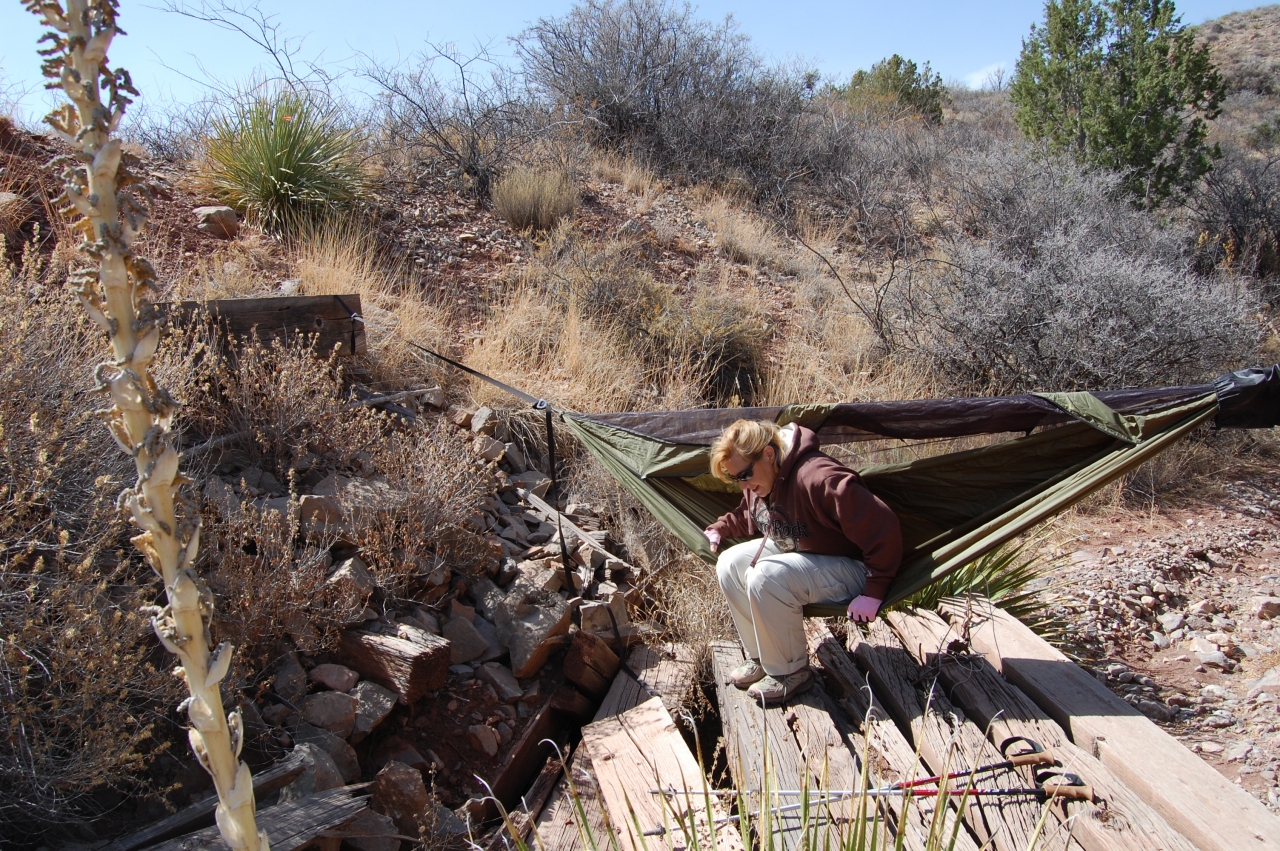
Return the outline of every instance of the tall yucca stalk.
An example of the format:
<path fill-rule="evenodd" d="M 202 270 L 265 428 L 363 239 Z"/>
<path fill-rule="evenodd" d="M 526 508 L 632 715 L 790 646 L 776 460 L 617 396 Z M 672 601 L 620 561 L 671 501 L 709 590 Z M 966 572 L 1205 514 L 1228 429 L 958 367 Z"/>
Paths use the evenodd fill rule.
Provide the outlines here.
<path fill-rule="evenodd" d="M 46 121 L 75 151 L 58 161 L 65 166 L 65 212 L 84 238 L 82 248 L 88 262 L 73 273 L 72 281 L 87 312 L 109 337 L 113 359 L 96 367 L 95 378 L 114 404 L 101 413 L 118 444 L 135 459 L 139 479 L 119 499 L 142 532 L 132 539 L 164 582 L 169 605 L 151 608 L 152 623 L 161 643 L 181 660 L 174 673 L 186 682 L 192 694 L 183 704 L 193 725 L 188 734 L 194 754 L 213 778 L 219 798 L 216 816 L 221 834 L 233 851 L 267 851 L 266 837 L 256 829 L 252 777 L 239 755 L 243 740 L 243 723 L 238 711 L 225 715 L 218 685 L 229 670 L 234 647 L 224 642 L 211 652 L 209 628 L 214 599 L 192 568 L 199 544 L 200 513 L 177 492 L 186 481 L 179 473 L 179 456 L 170 427 L 177 404 L 154 380 L 150 367 L 160 337 L 155 314 L 144 292 L 155 284 L 153 267 L 130 248 L 146 217 L 146 188 L 114 134 L 135 90 L 125 69 L 107 70 L 107 50 L 118 31 L 116 0 L 24 0 L 25 7 L 46 24 L 43 71 L 71 100 L 49 115 Z"/>

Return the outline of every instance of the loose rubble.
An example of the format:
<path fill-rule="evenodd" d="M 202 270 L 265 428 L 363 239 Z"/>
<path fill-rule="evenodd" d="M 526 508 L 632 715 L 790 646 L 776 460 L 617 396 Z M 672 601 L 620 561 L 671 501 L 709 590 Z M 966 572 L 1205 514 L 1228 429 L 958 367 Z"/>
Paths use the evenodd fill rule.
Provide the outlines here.
<path fill-rule="evenodd" d="M 1172 514 L 1178 526 L 1150 533 L 1128 518 L 1097 524 L 1097 529 L 1052 553 L 1067 562 L 1052 579 L 1058 599 L 1052 611 L 1066 627 L 1068 644 L 1075 647 L 1096 676 L 1127 701 L 1273 809 L 1280 812 L 1280 662 L 1280 586 L 1280 484 L 1261 479 L 1232 482 L 1216 516 Z"/>
<path fill-rule="evenodd" d="M 350 536 L 352 511 L 392 511 L 401 497 L 372 469 L 331 471 L 318 456 L 300 461 L 302 493 L 291 496 L 279 480 L 229 452 L 203 488 L 206 502 L 224 516 L 253 511 L 299 512 L 304 536 L 337 541 L 324 556 L 329 584 L 343 583 L 370 603 L 325 655 L 287 654 L 276 664 L 266 702 L 258 709 L 267 737 L 279 747 L 302 752 L 307 768 L 283 793 L 289 801 L 346 783 L 373 780 L 372 811 L 361 822 L 362 839 L 352 846 L 388 851 L 423 826 L 450 835 L 465 835 L 467 818 L 482 814 L 485 792 L 473 775 L 498 768 L 533 716 L 551 704 L 558 690 L 575 688 L 551 661 L 581 632 L 618 650 L 648 631 L 632 619 L 639 601 L 638 576 L 594 509 L 581 503 L 551 507 L 543 499 L 551 483 L 538 453 L 517 447 L 494 410 L 453 407 L 441 419 L 473 432 L 476 463 L 490 470 L 496 489 L 464 524 L 484 536 L 492 557 L 482 575 L 468 574 L 440 564 L 423 571 L 422 591 L 409 601 L 386 594 Z"/>

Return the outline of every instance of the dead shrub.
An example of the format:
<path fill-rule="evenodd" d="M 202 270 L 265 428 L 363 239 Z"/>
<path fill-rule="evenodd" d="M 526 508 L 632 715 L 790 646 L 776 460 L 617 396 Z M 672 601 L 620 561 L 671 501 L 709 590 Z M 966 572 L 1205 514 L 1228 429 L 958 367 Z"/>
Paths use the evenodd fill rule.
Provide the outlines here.
<path fill-rule="evenodd" d="M 7 730 L 0 742 L 0 836 L 15 843 L 68 834 L 102 812 L 102 788 L 145 794 L 146 779 L 139 771 L 166 738 L 152 729 L 183 692 L 177 680 L 156 669 L 153 634 L 138 608 L 155 597 L 154 577 L 128 544 L 129 526 L 115 508 L 114 495 L 133 470 L 93 413 L 101 401 L 90 390 L 92 368 L 101 349 L 100 337 L 57 274 L 48 273 L 33 246 L 19 268 L 0 260 L 0 522 L 0 713 Z"/>
<path fill-rule="evenodd" d="M 432 570 L 443 565 L 475 576 L 490 558 L 483 536 L 459 521 L 480 511 L 483 498 L 493 488 L 490 478 L 477 469 L 478 463 L 461 433 L 441 420 L 432 427 L 384 433 L 368 447 L 379 479 L 387 485 L 388 498 L 383 506 L 352 506 L 345 512 L 361 545 L 361 555 L 376 575 L 380 587 L 393 596 L 409 596 Z"/>

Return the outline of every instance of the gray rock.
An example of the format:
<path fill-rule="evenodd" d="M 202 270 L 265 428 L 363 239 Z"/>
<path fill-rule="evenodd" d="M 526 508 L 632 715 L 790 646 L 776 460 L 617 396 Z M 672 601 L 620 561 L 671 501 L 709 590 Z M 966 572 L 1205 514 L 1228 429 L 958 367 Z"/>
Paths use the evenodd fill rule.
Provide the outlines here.
<path fill-rule="evenodd" d="M 536 470 L 531 470 L 527 472 L 511 476 L 510 480 L 511 484 L 529 491 L 540 497 L 545 497 L 551 483 L 549 476 Z"/>
<path fill-rule="evenodd" d="M 342 738 L 326 730 L 304 723 L 299 723 L 291 730 L 295 742 L 315 744 L 331 756 L 345 783 L 349 784 L 358 781 L 361 775 L 361 770 L 357 756 L 353 748 Z"/>
<path fill-rule="evenodd" d="M 1234 725 L 1236 721 L 1235 717 L 1229 712 L 1225 710 L 1216 710 L 1204 721 L 1205 725 L 1214 728 L 1224 728 Z"/>
<path fill-rule="evenodd" d="M 443 636 L 450 641 L 450 661 L 454 664 L 465 663 L 477 659 L 489 650 L 489 644 L 470 621 L 462 617 L 457 617 L 445 624 L 443 628 Z"/>
<path fill-rule="evenodd" d="M 1195 655 L 1201 665 L 1207 668 L 1212 667 L 1227 670 L 1232 666 L 1229 660 L 1221 651 L 1213 651 L 1211 652 L 1196 652 Z"/>
<path fill-rule="evenodd" d="M 468 739 L 474 748 L 487 756 L 491 757 L 497 754 L 500 741 L 497 732 L 490 726 L 483 724 L 471 725 L 467 730 Z"/>
<path fill-rule="evenodd" d="M 360 851 L 399 851 L 401 843 L 397 837 L 398 829 L 393 820 L 387 816 L 370 809 L 365 809 L 353 820 L 347 824 L 343 831 L 344 835 L 343 844 L 348 845 Z"/>
<path fill-rule="evenodd" d="M 477 616 L 473 624 L 476 630 L 489 644 L 489 649 L 474 661 L 481 663 L 491 662 L 506 655 L 507 651 L 498 636 L 497 627 L 484 617 Z"/>
<path fill-rule="evenodd" d="M 221 239 L 232 239 L 239 233 L 240 225 L 237 215 L 232 208 L 225 206 L 204 206 L 196 208 L 192 211 L 197 220 L 196 231 Z"/>
<path fill-rule="evenodd" d="M 309 675 L 311 681 L 321 685 L 333 691 L 348 692 L 359 682 L 359 674 L 346 666 L 329 663 L 318 665 L 312 669 Z"/>
<path fill-rule="evenodd" d="M 393 759 L 378 772 L 371 789 L 371 802 L 374 809 L 391 818 L 403 835 L 417 836 L 424 817 L 428 810 L 429 796 L 420 771 Z"/>
<path fill-rule="evenodd" d="M 1244 761 L 1252 752 L 1254 748 L 1253 743 L 1249 741 L 1242 741 L 1236 743 L 1225 749 L 1223 756 L 1229 762 L 1233 762 Z"/>
<path fill-rule="evenodd" d="M 1155 632 L 1151 634 L 1153 645 L 1158 649 L 1166 649 L 1171 646 L 1171 642 L 1168 636 L 1160 632 Z"/>
<path fill-rule="evenodd" d="M 1157 701 L 1149 700 L 1139 700 L 1136 708 L 1145 715 L 1153 720 L 1160 721 L 1171 721 L 1174 717 L 1174 710 L 1168 706 Z"/>
<path fill-rule="evenodd" d="M 291 653 L 286 656 L 277 669 L 273 681 L 273 689 L 278 696 L 295 705 L 299 704 L 306 695 L 307 683 L 307 673 L 298 661 L 296 655 Z"/>
<path fill-rule="evenodd" d="M 353 556 L 336 565 L 328 576 L 326 582 L 330 585 L 335 585 L 341 583 L 350 583 L 360 594 L 370 594 L 376 587 L 376 583 L 368 570 L 367 564 L 357 556 Z"/>
<path fill-rule="evenodd" d="M 1280 666 L 1275 666 L 1266 671 L 1263 676 L 1251 682 L 1247 687 L 1247 697 L 1254 697 L 1259 693 L 1265 691 L 1275 694 L 1280 694 Z"/>
<path fill-rule="evenodd" d="M 358 700 L 354 724 L 350 739 L 353 744 L 362 740 L 388 716 L 394 707 L 398 698 L 395 693 L 374 683 L 366 681 L 358 684 L 350 694 Z"/>
<path fill-rule="evenodd" d="M 302 756 L 305 768 L 302 774 L 280 791 L 280 803 L 298 800 L 323 791 L 344 785 L 344 779 L 333 759 L 325 750 L 315 744 L 303 742 L 296 745 L 293 752 Z"/>
<path fill-rule="evenodd" d="M 515 677 L 509 669 L 497 663 L 492 662 L 479 666 L 476 672 L 476 678 L 493 686 L 500 700 L 507 704 L 511 704 L 520 700 L 524 692 Z"/>
<path fill-rule="evenodd" d="M 212 476 L 206 483 L 202 491 L 203 498 L 208 504 L 212 505 L 218 515 L 224 520 L 231 521 L 242 513 L 242 500 L 235 492 L 231 485 L 216 476 Z"/>
<path fill-rule="evenodd" d="M 1171 611 L 1163 614 L 1157 618 L 1164 632 L 1168 633 L 1180 628 L 1185 624 L 1185 617 L 1181 612 L 1175 611 Z"/>
<path fill-rule="evenodd" d="M 510 651 L 513 673 L 518 678 L 532 676 L 542 667 L 555 644 L 550 640 L 568 632 L 572 610 L 566 601 L 558 595 L 532 586 L 518 579 L 510 587 L 495 608 L 494 620 L 499 636 Z"/>
<path fill-rule="evenodd" d="M 314 726 L 327 730 L 340 737 L 344 738 L 350 735 L 354 727 L 355 717 L 358 701 L 349 695 L 337 692 L 329 691 L 309 695 L 304 699 L 300 708 L 305 721 Z"/>

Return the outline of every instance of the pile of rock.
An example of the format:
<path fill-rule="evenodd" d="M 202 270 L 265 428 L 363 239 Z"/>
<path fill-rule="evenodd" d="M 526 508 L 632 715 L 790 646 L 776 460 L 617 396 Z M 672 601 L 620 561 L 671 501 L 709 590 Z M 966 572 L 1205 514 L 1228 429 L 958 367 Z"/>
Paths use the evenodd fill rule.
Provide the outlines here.
<path fill-rule="evenodd" d="M 538 675 L 554 652 L 568 647 L 575 632 L 618 649 L 647 632 L 632 619 L 640 600 L 637 571 L 622 558 L 596 509 L 581 503 L 557 507 L 543 500 L 550 482 L 500 430 L 492 410 L 451 410 L 457 426 L 473 430 L 476 455 L 494 474 L 496 489 L 465 523 L 487 537 L 492 555 L 482 575 L 468 575 L 441 564 L 428 573 L 413 601 L 400 600 L 382 592 L 371 569 L 347 543 L 328 569 L 329 582 L 349 583 L 383 610 L 366 609 L 362 620 L 344 630 L 331 654 L 319 657 L 290 655 L 275 672 L 272 689 L 278 701 L 260 711 L 270 736 L 303 752 L 309 769 L 283 793 L 290 800 L 346 783 L 374 779 L 373 810 L 360 825 L 362 851 L 389 851 L 398 835 L 417 835 L 419 824 L 448 831 L 462 822 L 425 790 L 424 771 L 462 789 L 470 772 L 407 740 L 395 725 L 361 744 L 391 716 L 401 727 L 457 723 L 457 739 L 436 747 L 456 762 L 459 745 L 468 750 L 470 765 L 498 765 L 527 720 L 552 700 Z M 393 511 L 397 496 L 369 469 L 349 474 L 323 473 L 318 459 L 312 463 L 308 493 L 300 497 L 304 531 L 341 534 L 355 504 Z M 205 487 L 205 497 L 222 512 L 289 510 L 280 480 L 233 457 Z M 463 802 L 461 815 L 474 809 Z"/>

